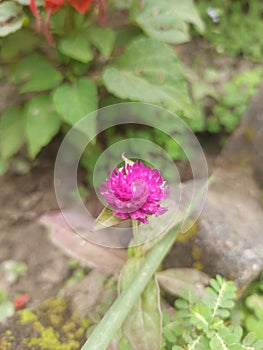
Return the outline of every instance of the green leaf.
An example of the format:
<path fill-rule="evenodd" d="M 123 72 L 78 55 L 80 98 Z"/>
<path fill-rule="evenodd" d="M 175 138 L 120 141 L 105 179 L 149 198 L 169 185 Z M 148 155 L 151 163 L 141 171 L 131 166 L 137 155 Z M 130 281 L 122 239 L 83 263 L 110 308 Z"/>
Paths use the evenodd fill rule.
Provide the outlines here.
<path fill-rule="evenodd" d="M 258 319 L 262 321 L 262 325 L 263 323 L 263 296 L 257 294 L 253 294 L 246 298 L 246 303 L 247 307 L 253 310 Z"/>
<path fill-rule="evenodd" d="M 113 50 L 116 38 L 116 34 L 113 30 L 109 28 L 95 27 L 89 27 L 88 31 L 89 39 L 94 46 L 101 52 L 103 56 L 107 59 L 109 58 Z"/>
<path fill-rule="evenodd" d="M 0 176 L 4 174 L 8 169 L 9 164 L 8 161 L 1 159 L 0 160 Z"/>
<path fill-rule="evenodd" d="M 23 20 L 22 15 L 21 6 L 11 1 L 9 1 L 0 4 L 0 37 L 2 37 L 7 36 L 7 35 L 16 31 L 21 28 L 23 24 Z"/>
<path fill-rule="evenodd" d="M 20 91 L 22 93 L 34 91 L 41 91 L 51 89 L 55 87 L 62 81 L 63 77 L 61 73 L 53 67 L 51 63 L 42 55 L 38 53 L 34 53 L 22 59 L 16 66 L 13 74 L 14 82 L 18 84 L 22 84 Z"/>
<path fill-rule="evenodd" d="M 192 313 L 191 318 L 191 323 L 197 327 L 197 329 L 204 331 L 205 333 L 208 332 L 209 326 L 211 321 L 212 315 L 211 311 L 209 307 L 203 304 L 197 304 L 192 308 L 191 313 Z"/>
<path fill-rule="evenodd" d="M 104 228 L 113 226 L 119 224 L 124 221 L 128 221 L 126 220 L 122 220 L 120 219 L 116 216 L 112 214 L 112 210 L 110 208 L 106 207 L 104 207 L 104 208 L 95 221 L 94 227 L 94 231 L 96 231 Z"/>
<path fill-rule="evenodd" d="M 261 320 L 257 320 L 259 319 L 254 316 L 250 315 L 248 315 L 245 320 L 245 325 L 248 331 L 254 332 L 257 338 L 258 339 L 262 339 L 263 341 L 263 335 L 262 331 L 263 327 L 263 321 Z"/>
<path fill-rule="evenodd" d="M 10 301 L 6 301 L 0 304 L 0 320 L 2 320 L 13 315 L 15 311 L 14 304 Z"/>
<path fill-rule="evenodd" d="M 28 151 L 31 158 L 34 158 L 41 149 L 41 148 L 49 143 L 53 137 L 60 129 L 61 121 L 59 117 L 55 111 L 50 97 L 46 95 L 37 96 L 30 100 L 27 104 L 25 109 L 26 125 L 26 135 L 28 147 Z"/>
<path fill-rule="evenodd" d="M 173 49 L 167 45 L 156 40 L 144 38 L 140 38 L 132 42 L 128 47 L 125 54 L 117 60 L 115 64 L 106 68 L 103 74 L 104 83 L 109 92 L 123 99 L 152 103 L 163 106 L 175 112 L 182 111 L 189 117 L 193 117 L 196 113 L 190 100 L 185 80 L 181 70 L 179 60 Z"/>
<path fill-rule="evenodd" d="M 81 78 L 74 84 L 65 84 L 56 89 L 53 96 L 54 103 L 57 111 L 62 116 L 63 120 L 73 126 L 76 123 L 81 119 L 97 109 L 98 106 L 96 85 L 90 80 L 86 78 Z M 91 125 L 91 127 L 95 128 L 95 125 Z"/>
<path fill-rule="evenodd" d="M 2 59 L 7 60 L 14 57 L 18 56 L 21 53 L 25 53 L 33 51 L 38 45 L 39 44 L 39 40 L 37 35 L 33 32 L 27 29 L 24 28 L 12 34 L 3 39 L 1 53 Z"/>
<path fill-rule="evenodd" d="M 125 48 L 137 37 L 142 35 L 140 28 L 133 26 L 132 27 L 122 28 L 118 29 L 116 32 L 116 36 L 115 47 L 117 48 L 121 48 L 121 49 Z"/>
<path fill-rule="evenodd" d="M 155 278 L 153 276 L 149 281 L 146 287 L 136 303 L 133 307 L 123 324 L 122 330 L 130 345 L 134 350 L 138 349 L 143 350 L 159 350 L 161 342 L 161 326 L 160 295 L 158 285 Z M 143 258 L 139 260 L 140 259 L 131 258 L 125 265 L 122 271 L 119 284 L 121 292 L 127 288 L 136 274 L 144 260 Z"/>
<path fill-rule="evenodd" d="M 0 152 L 3 159 L 8 159 L 17 152 L 25 141 L 24 128 L 24 122 L 25 120 L 19 108 L 9 108 L 4 111 L 0 120 Z"/>
<path fill-rule="evenodd" d="M 131 19 L 144 30 L 144 32 L 152 38 L 169 43 L 177 44 L 189 41 L 190 37 L 188 30 L 189 30 L 189 23 L 194 24 L 197 30 L 202 34 L 204 30 L 204 25 L 192 0 L 164 0 L 156 2 L 155 0 L 136 0 L 131 8 L 130 15 Z"/>
<path fill-rule="evenodd" d="M 93 58 L 93 54 L 87 36 L 81 33 L 72 33 L 68 36 L 64 37 L 59 41 L 58 48 L 60 52 L 67 56 L 83 63 L 87 63 L 91 61 Z"/>

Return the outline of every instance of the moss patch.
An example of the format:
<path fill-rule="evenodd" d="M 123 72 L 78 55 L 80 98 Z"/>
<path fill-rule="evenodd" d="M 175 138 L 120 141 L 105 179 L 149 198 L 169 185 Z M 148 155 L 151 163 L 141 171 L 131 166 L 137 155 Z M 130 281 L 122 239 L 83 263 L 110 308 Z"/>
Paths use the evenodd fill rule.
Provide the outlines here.
<path fill-rule="evenodd" d="M 47 300 L 34 312 L 26 309 L 19 312 L 11 319 L 9 326 L 0 335 L 0 350 L 12 350 L 18 348 L 22 350 L 78 350 L 85 341 L 85 334 L 90 322 L 86 319 L 80 320 L 77 315 L 71 312 L 69 304 L 63 298 L 52 298 Z"/>

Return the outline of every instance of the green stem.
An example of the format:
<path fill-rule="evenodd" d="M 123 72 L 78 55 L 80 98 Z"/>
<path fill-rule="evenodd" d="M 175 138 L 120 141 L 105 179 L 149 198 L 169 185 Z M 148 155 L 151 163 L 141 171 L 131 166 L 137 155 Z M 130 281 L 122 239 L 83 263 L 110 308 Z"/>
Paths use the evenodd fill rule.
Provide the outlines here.
<path fill-rule="evenodd" d="M 141 245 L 139 243 L 139 230 L 138 221 L 136 220 L 132 220 L 133 234 L 133 238 L 135 247 L 134 248 L 135 252 L 135 256 L 136 258 L 140 258 L 142 256 L 142 252 Z"/>
<path fill-rule="evenodd" d="M 120 295 L 115 301 L 81 349 L 82 350 L 106 350 L 111 340 L 121 326 L 130 311 L 138 298 L 164 258 L 172 246 L 176 238 L 179 231 L 179 225 L 178 225 L 165 235 L 162 239 L 151 251 L 146 258 L 142 266 L 130 284 Z"/>

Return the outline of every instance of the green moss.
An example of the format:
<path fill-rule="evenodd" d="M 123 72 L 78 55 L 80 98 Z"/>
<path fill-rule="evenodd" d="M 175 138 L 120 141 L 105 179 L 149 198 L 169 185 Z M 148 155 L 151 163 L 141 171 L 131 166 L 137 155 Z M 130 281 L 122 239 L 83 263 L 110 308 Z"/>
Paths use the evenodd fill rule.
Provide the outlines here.
<path fill-rule="evenodd" d="M 31 311 L 27 309 L 20 311 L 19 315 L 20 317 L 21 323 L 24 324 L 31 322 L 37 321 L 36 320 L 37 318 L 35 314 Z"/>
<path fill-rule="evenodd" d="M 10 327 L 4 333 L 0 338 L 0 350 L 10 350 L 18 347 L 22 350 L 78 350 L 84 342 L 86 330 L 90 323 L 87 319 L 79 320 L 76 314 L 72 313 L 68 304 L 63 298 L 53 298 L 45 301 L 36 311 L 25 310 L 19 311 L 12 320 Z"/>

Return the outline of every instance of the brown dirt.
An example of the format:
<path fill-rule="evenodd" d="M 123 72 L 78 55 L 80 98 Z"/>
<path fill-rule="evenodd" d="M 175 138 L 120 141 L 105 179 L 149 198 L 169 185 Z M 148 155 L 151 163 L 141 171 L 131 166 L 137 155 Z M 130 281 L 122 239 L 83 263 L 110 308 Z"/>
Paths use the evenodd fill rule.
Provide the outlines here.
<path fill-rule="evenodd" d="M 27 174 L 21 175 L 17 175 L 13 169 L 0 178 L 0 263 L 9 260 L 21 261 L 27 264 L 28 268 L 27 274 L 19 279 L 15 284 L 10 285 L 4 275 L 0 277 L 0 287 L 7 291 L 10 299 L 22 293 L 28 293 L 30 296 L 30 303 L 35 304 L 56 293 L 69 274 L 69 268 L 67 264 L 67 257 L 49 241 L 47 230 L 37 223 L 37 218 L 42 214 L 58 208 L 57 205 L 53 187 L 53 168 L 57 146 L 56 142 L 42 151 L 38 159 L 38 164 L 30 170 Z"/>

